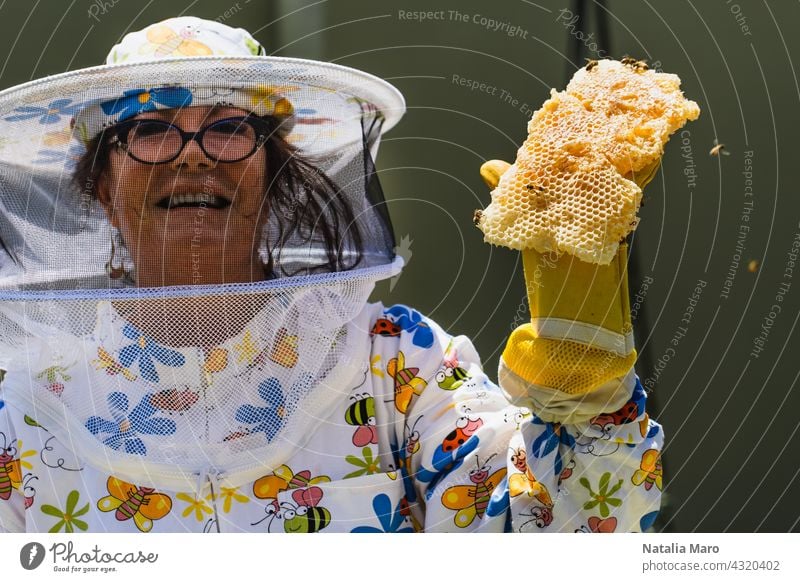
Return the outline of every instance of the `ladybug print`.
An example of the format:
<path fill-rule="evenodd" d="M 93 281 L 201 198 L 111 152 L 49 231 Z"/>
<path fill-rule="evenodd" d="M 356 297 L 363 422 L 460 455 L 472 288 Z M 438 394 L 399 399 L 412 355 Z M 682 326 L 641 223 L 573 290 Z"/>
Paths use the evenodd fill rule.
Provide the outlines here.
<path fill-rule="evenodd" d="M 375 323 L 370 333 L 373 336 L 378 335 L 386 337 L 400 336 L 402 329 L 388 318 L 380 318 Z"/>
<path fill-rule="evenodd" d="M 483 424 L 483 420 L 478 417 L 470 417 L 470 410 L 465 408 L 462 415 L 458 420 L 456 424 L 456 428 L 445 437 L 442 443 L 442 450 L 445 452 L 451 452 L 465 443 Z"/>
<path fill-rule="evenodd" d="M 596 426 L 600 431 L 607 432 L 614 425 L 621 425 L 633 422 L 639 417 L 639 406 L 634 400 L 629 401 L 618 410 L 609 414 L 602 414 L 595 417 L 591 420 L 592 426 Z"/>
<path fill-rule="evenodd" d="M 469 437 L 462 428 L 457 427 L 457 428 L 450 432 L 444 439 L 442 443 L 442 449 L 446 452 L 451 452 L 464 444 Z"/>

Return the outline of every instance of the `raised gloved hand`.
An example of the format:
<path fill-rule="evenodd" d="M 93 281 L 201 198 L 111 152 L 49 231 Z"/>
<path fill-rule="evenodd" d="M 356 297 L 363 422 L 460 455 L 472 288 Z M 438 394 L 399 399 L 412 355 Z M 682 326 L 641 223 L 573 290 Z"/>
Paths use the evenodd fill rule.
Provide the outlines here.
<path fill-rule="evenodd" d="M 493 192 L 491 205 L 476 214 L 476 222 L 489 242 L 521 250 L 532 323 L 518 327 L 510 337 L 500 365 L 535 387 L 553 389 L 568 395 L 582 395 L 628 373 L 635 361 L 627 278 L 627 248 L 623 238 L 635 228 L 642 190 L 658 171 L 664 144 L 672 132 L 700 114 L 697 105 L 682 96 L 677 76 L 648 71 L 637 64 L 602 61 L 590 70 L 580 70 L 563 93 L 552 92 L 551 97 L 529 122 L 528 135 L 513 166 L 498 160 L 485 163 L 480 173 Z"/>

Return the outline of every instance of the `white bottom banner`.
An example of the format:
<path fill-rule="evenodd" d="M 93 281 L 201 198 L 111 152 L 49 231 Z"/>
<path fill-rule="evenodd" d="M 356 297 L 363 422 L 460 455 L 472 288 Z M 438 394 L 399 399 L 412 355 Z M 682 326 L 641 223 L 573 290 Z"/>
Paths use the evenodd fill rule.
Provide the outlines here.
<path fill-rule="evenodd" d="M 449 580 L 462 577 L 525 579 L 538 575 L 551 575 L 567 581 L 582 575 L 600 580 L 617 579 L 630 580 L 641 576 L 661 580 L 727 580 L 745 577 L 749 580 L 799 580 L 798 553 L 800 539 L 797 534 L 636 534 L 586 535 L 561 534 L 541 535 L 482 535 L 430 534 L 425 536 L 403 535 L 330 535 L 326 536 L 258 535 L 189 536 L 182 534 L 127 535 L 55 535 L 1 534 L 0 539 L 0 561 L 4 566 L 4 579 L 81 579 L 87 576 L 108 581 L 185 578 L 205 580 L 280 576 L 309 580 L 325 577 L 363 581 L 373 576 L 383 582 L 417 580 Z"/>

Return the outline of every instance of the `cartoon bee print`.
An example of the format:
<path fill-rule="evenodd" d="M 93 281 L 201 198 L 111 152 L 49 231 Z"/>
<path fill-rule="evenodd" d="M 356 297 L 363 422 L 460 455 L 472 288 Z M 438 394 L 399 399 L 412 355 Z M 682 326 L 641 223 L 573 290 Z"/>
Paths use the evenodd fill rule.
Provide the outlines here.
<path fill-rule="evenodd" d="M 407 410 L 414 395 L 419 395 L 427 384 L 425 380 L 417 376 L 420 368 L 405 368 L 405 357 L 402 351 L 399 351 L 397 357 L 390 360 L 387 365 L 387 372 L 394 380 L 394 402 L 398 411 L 404 414 Z"/>
<path fill-rule="evenodd" d="M 142 532 L 149 532 L 153 527 L 153 522 L 163 518 L 171 511 L 172 501 L 170 497 L 164 494 L 156 492 L 154 488 L 136 486 L 112 476 L 108 478 L 107 485 L 108 496 L 101 498 L 96 505 L 103 512 L 115 511 L 115 518 L 119 521 L 133 520 L 137 528 Z"/>
<path fill-rule="evenodd" d="M 533 497 L 547 507 L 553 507 L 553 500 L 546 486 L 540 482 L 536 480 L 530 468 L 527 463 L 526 453 L 523 447 L 519 447 L 512 452 L 511 461 L 514 466 L 521 473 L 514 473 L 509 478 L 509 491 L 511 498 L 524 494 Z"/>
<path fill-rule="evenodd" d="M 137 376 L 130 371 L 130 370 L 119 363 L 102 347 L 98 347 L 98 359 L 92 360 L 92 364 L 94 364 L 97 370 L 104 369 L 108 375 L 113 375 L 122 374 L 127 380 L 132 381 L 136 380 Z"/>
<path fill-rule="evenodd" d="M 640 464 L 640 468 L 635 471 L 632 477 L 633 484 L 637 486 L 644 485 L 645 490 L 650 490 L 654 484 L 660 490 L 662 490 L 663 469 L 659 451 L 655 449 L 649 449 L 643 453 Z"/>
<path fill-rule="evenodd" d="M 22 482 L 21 461 L 15 458 L 17 454 L 16 439 L 8 442 L 6 434 L 0 431 L 0 437 L 2 437 L 2 448 L 0 448 L 0 500 L 9 500 L 12 493 L 12 489 L 18 488 Z"/>
<path fill-rule="evenodd" d="M 441 499 L 442 504 L 449 509 L 457 510 L 454 520 L 456 527 L 467 528 L 476 518 L 481 519 L 484 515 L 493 491 L 500 482 L 506 476 L 507 468 L 502 468 L 490 475 L 491 466 L 487 463 L 496 455 L 491 455 L 482 465 L 476 454 L 476 468 L 470 471 L 469 478 L 473 485 L 459 485 L 451 487 L 445 490 Z"/>
<path fill-rule="evenodd" d="M 260 499 L 273 499 L 277 498 L 279 492 L 292 489 L 303 488 L 319 483 L 331 481 L 328 476 L 318 476 L 312 478 L 310 470 L 301 470 L 296 475 L 288 465 L 282 465 L 271 474 L 262 477 L 255 481 L 253 487 L 254 496 Z"/>
<path fill-rule="evenodd" d="M 251 526 L 255 526 L 259 525 L 265 521 L 267 521 L 266 529 L 267 533 L 276 533 L 278 530 L 273 531 L 273 526 L 276 520 L 282 520 L 283 516 L 281 510 L 281 506 L 276 499 L 272 499 L 271 502 L 266 505 L 264 509 L 266 516 L 255 522 L 250 524 Z"/>
<path fill-rule="evenodd" d="M 281 504 L 283 524 L 285 533 L 316 533 L 329 526 L 331 521 L 331 514 L 329 510 L 319 505 L 323 496 L 323 491 L 317 487 L 309 487 L 311 488 L 293 491 L 292 498 L 296 505 L 286 502 Z"/>
<path fill-rule="evenodd" d="M 455 353 L 453 353 L 445 358 L 443 367 L 439 369 L 435 377 L 437 383 L 440 388 L 444 390 L 455 390 L 462 386 L 471 376 L 464 368 L 460 367 L 457 359 Z"/>
<path fill-rule="evenodd" d="M 141 54 L 152 54 L 156 57 L 179 56 L 196 56 L 211 55 L 212 51 L 208 46 L 193 39 L 199 31 L 199 27 L 192 25 L 186 25 L 177 33 L 165 25 L 156 25 L 149 28 L 146 33 L 146 37 L 149 42 L 140 49 Z"/>
<path fill-rule="evenodd" d="M 375 404 L 374 398 L 368 394 L 363 394 L 350 397 L 355 401 L 350 404 L 345 412 L 345 420 L 348 424 L 356 427 L 352 440 L 353 444 L 358 447 L 363 447 L 369 444 L 378 444 Z"/>
<path fill-rule="evenodd" d="M 22 489 L 24 497 L 24 505 L 25 509 L 29 509 L 33 505 L 36 493 L 36 490 L 33 486 L 33 482 L 38 480 L 39 478 L 31 473 L 27 473 L 24 477 L 22 483 Z"/>
<path fill-rule="evenodd" d="M 519 531 L 523 531 L 528 525 L 532 524 L 541 529 L 551 524 L 553 519 L 552 509 L 548 507 L 541 507 L 537 506 L 530 509 L 529 513 L 519 513 L 520 517 L 524 517 L 531 518 L 520 525 L 518 529 Z"/>

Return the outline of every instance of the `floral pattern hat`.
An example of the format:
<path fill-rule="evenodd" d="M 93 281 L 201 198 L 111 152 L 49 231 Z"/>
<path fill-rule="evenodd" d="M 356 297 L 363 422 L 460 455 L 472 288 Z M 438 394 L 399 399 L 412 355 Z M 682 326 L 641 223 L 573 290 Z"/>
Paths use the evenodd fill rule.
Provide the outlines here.
<path fill-rule="evenodd" d="M 362 106 L 373 107 L 383 116 L 382 132 L 394 126 L 405 111 L 404 99 L 396 88 L 375 76 L 347 67 L 309 60 L 265 56 L 265 48 L 246 31 L 194 17 L 179 17 L 163 21 L 126 35 L 110 52 L 104 65 L 47 77 L 0 92 L 0 163 L 28 165 L 37 170 L 70 171 L 82 151 L 82 145 L 104 128 L 146 111 L 198 105 L 227 105 L 242 108 L 259 115 L 274 115 L 283 121 L 281 128 L 288 141 L 310 156 L 327 153 L 362 138 L 347 122 L 361 115 Z"/>

